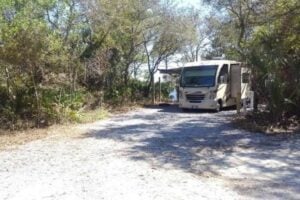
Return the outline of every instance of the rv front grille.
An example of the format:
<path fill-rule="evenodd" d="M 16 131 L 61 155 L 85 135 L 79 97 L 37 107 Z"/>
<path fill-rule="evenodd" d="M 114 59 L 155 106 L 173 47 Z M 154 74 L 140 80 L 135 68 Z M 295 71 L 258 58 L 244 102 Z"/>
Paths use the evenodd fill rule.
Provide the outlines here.
<path fill-rule="evenodd" d="M 202 100 L 204 100 L 205 96 L 204 94 L 187 94 L 186 96 L 187 100 L 191 103 L 201 103 Z"/>

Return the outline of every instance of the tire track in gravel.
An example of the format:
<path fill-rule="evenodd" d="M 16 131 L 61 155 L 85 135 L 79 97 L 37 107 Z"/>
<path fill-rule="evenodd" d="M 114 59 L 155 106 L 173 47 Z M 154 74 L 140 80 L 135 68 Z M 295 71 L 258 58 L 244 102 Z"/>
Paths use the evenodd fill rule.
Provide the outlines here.
<path fill-rule="evenodd" d="M 110 119 L 77 127 L 85 133 L 71 137 L 61 137 L 57 136 L 39 140 L 21 146 L 17 149 L 0 152 L 0 199 L 173 199 L 291 199 L 300 199 L 300 140 L 299 135 L 289 136 L 267 136 L 257 133 L 251 133 L 236 129 L 230 122 L 233 111 L 226 111 L 218 113 L 195 112 L 183 113 L 174 107 L 142 109 L 113 117 Z"/>

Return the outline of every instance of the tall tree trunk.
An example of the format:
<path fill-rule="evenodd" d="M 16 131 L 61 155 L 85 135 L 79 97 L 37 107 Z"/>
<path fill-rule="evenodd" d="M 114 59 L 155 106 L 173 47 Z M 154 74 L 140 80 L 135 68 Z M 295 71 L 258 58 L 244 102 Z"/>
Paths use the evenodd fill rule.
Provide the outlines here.
<path fill-rule="evenodd" d="M 73 67 L 72 83 L 72 92 L 74 93 L 76 90 L 77 74 L 77 72 L 76 67 Z"/>
<path fill-rule="evenodd" d="M 155 102 L 155 85 L 154 74 L 153 72 L 151 76 L 153 77 L 151 78 L 152 84 L 152 103 L 154 106 Z"/>
<path fill-rule="evenodd" d="M 6 88 L 8 97 L 11 98 L 11 91 L 10 80 L 10 76 L 9 71 L 7 65 L 5 68 L 6 82 Z"/>
<path fill-rule="evenodd" d="M 15 103 L 15 98 L 13 94 L 12 95 L 11 83 L 11 79 L 8 67 L 6 66 L 5 65 L 5 69 L 6 83 L 6 88 L 8 97 L 10 102 L 9 103 L 11 108 L 15 109 L 16 107 L 15 105 L 16 101 Z"/>
<path fill-rule="evenodd" d="M 146 97 L 150 98 L 152 86 L 152 81 L 153 83 L 152 78 L 153 77 L 151 72 L 150 77 L 147 87 L 146 93 Z"/>
<path fill-rule="evenodd" d="M 41 110 L 40 101 L 38 88 L 35 77 L 35 67 L 31 67 L 31 76 L 34 90 L 35 104 L 37 113 L 36 124 L 39 129 L 40 124 L 41 112 Z"/>

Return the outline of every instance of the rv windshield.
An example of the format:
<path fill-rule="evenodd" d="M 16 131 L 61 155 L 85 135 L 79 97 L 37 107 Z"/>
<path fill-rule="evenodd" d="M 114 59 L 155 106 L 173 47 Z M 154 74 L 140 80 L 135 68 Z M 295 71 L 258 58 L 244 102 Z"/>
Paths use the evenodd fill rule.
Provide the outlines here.
<path fill-rule="evenodd" d="M 213 87 L 215 84 L 215 78 L 218 66 L 216 65 L 212 65 L 210 66 L 204 66 L 192 67 L 184 68 L 182 72 L 181 81 L 181 86 L 184 87 Z"/>

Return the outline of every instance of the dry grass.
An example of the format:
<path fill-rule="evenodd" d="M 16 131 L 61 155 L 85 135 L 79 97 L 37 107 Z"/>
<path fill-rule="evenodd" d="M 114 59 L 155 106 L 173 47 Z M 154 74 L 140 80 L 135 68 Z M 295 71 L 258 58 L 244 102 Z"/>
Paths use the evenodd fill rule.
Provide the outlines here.
<path fill-rule="evenodd" d="M 139 105 L 135 104 L 133 105 L 114 108 L 112 107 L 108 107 L 105 109 L 98 109 L 81 113 L 79 119 L 74 123 L 69 123 L 53 125 L 52 126 L 40 129 L 37 128 L 18 131 L 0 130 L 0 150 L 14 149 L 21 145 L 37 140 L 43 139 L 49 136 L 54 137 L 58 136 L 61 137 L 70 137 L 77 136 L 83 132 L 77 128 L 76 123 L 84 124 L 85 123 L 90 123 L 96 121 L 105 119 L 113 115 L 124 113 L 134 110 L 140 107 Z"/>
<path fill-rule="evenodd" d="M 4 150 L 17 148 L 20 144 L 21 145 L 37 140 L 43 139 L 49 136 L 49 135 L 53 136 L 62 135 L 68 135 L 75 134 L 76 130 L 74 125 L 54 125 L 52 126 L 47 128 L 41 129 L 31 129 L 20 131 L 13 131 L 1 130 L 0 133 L 0 150 Z"/>
<path fill-rule="evenodd" d="M 88 123 L 100 120 L 107 119 L 105 118 L 109 117 L 109 111 L 106 109 L 99 108 L 101 109 L 97 109 L 90 111 L 83 112 L 79 114 L 77 120 L 76 118 L 75 122 L 80 123 Z"/>
<path fill-rule="evenodd" d="M 259 132 L 269 134 L 287 134 L 300 133 L 300 122 L 296 120 L 291 121 L 285 126 L 284 127 L 277 123 L 277 124 L 272 123 L 264 113 L 259 113 L 257 114 L 249 114 L 245 116 L 238 116 L 233 120 L 233 124 L 238 127 L 253 132 Z"/>
<path fill-rule="evenodd" d="M 115 108 L 111 107 L 108 108 L 108 112 L 112 114 L 120 114 L 129 112 L 137 109 L 143 107 L 141 104 L 133 104 L 129 106 L 123 106 Z"/>

